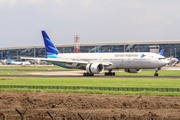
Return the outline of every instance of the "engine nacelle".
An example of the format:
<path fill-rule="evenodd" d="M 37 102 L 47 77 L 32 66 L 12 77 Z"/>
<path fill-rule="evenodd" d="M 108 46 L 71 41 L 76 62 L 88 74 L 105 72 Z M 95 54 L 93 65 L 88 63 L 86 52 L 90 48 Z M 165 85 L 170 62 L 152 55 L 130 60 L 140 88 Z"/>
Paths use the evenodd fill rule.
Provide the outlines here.
<path fill-rule="evenodd" d="M 141 69 L 125 69 L 125 72 L 132 73 L 139 73 L 143 70 Z"/>
<path fill-rule="evenodd" d="M 86 70 L 88 73 L 99 74 L 103 72 L 104 70 L 104 66 L 102 64 L 98 63 L 91 63 L 86 66 Z"/>

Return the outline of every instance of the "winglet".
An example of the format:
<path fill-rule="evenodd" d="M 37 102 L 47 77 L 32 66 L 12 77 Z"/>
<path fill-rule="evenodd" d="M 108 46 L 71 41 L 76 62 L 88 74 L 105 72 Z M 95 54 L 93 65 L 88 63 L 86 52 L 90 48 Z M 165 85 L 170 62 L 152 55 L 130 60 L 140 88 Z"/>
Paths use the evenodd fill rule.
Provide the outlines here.
<path fill-rule="evenodd" d="M 59 53 L 59 52 L 52 42 L 48 36 L 45 31 L 42 31 L 42 35 L 43 37 L 46 50 L 47 54 L 47 57 L 54 58 L 56 58 Z"/>
<path fill-rule="evenodd" d="M 163 55 L 164 49 L 162 49 L 159 54 L 159 55 Z"/>

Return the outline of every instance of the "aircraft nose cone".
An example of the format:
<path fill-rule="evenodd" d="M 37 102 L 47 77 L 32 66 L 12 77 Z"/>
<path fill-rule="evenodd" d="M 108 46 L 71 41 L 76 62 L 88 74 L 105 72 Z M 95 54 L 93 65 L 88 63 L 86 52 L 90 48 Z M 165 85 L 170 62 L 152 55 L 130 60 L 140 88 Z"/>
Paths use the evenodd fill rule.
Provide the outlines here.
<path fill-rule="evenodd" d="M 171 61 L 166 60 L 165 63 L 166 64 L 167 64 Z"/>

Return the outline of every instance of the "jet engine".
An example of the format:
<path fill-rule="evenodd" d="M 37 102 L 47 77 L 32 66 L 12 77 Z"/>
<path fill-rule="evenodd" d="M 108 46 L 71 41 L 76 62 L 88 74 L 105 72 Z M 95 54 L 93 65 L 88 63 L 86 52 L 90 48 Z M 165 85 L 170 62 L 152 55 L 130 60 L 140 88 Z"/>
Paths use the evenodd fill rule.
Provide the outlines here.
<path fill-rule="evenodd" d="M 104 70 L 104 66 L 102 64 L 98 63 L 91 63 L 87 65 L 86 68 L 87 73 L 98 74 L 102 73 Z"/>
<path fill-rule="evenodd" d="M 125 69 L 125 72 L 132 73 L 139 73 L 143 70 L 141 69 Z"/>

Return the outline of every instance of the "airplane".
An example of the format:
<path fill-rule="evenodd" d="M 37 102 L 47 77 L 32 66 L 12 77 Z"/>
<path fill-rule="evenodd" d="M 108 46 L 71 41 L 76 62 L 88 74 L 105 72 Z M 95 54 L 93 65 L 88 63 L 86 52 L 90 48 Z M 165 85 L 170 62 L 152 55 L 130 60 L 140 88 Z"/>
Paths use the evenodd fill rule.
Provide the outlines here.
<path fill-rule="evenodd" d="M 54 45 L 49 37 L 44 30 L 43 32 L 42 30 L 42 34 L 47 54 L 47 58 L 43 58 L 25 57 L 21 57 L 21 59 L 37 59 L 43 61 L 49 62 L 55 65 L 66 68 L 73 68 L 85 70 L 87 71 L 82 75 L 85 76 L 94 76 L 94 74 L 100 74 L 104 72 L 104 70 L 108 70 L 109 71 L 104 73 L 105 76 L 115 76 L 115 72 L 112 72 L 112 70 L 117 69 L 125 69 L 126 72 L 133 73 L 137 73 L 141 72 L 142 69 L 155 69 L 155 71 L 154 76 L 158 76 L 158 68 L 165 66 L 168 62 L 165 58 L 164 56 L 155 53 L 145 52 L 129 53 L 131 52 L 103 53 L 65 53 L 61 54 Z"/>
<path fill-rule="evenodd" d="M 8 56 L 8 60 L 10 64 L 15 65 L 30 65 L 30 62 L 13 62 Z"/>

